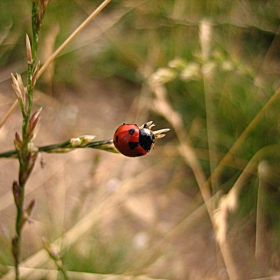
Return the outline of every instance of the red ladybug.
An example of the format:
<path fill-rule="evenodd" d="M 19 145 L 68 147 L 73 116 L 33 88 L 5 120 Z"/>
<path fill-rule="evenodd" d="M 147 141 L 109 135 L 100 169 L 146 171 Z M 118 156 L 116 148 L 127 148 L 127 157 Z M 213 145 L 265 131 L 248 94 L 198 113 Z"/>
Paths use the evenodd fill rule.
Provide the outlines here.
<path fill-rule="evenodd" d="M 153 148 L 155 141 L 155 136 L 153 132 L 149 129 L 154 126 L 153 122 L 149 122 L 139 127 L 135 124 L 128 124 L 124 123 L 118 127 L 115 132 L 113 140 L 114 144 L 118 151 L 126 156 L 131 157 L 136 157 L 145 155 Z"/>

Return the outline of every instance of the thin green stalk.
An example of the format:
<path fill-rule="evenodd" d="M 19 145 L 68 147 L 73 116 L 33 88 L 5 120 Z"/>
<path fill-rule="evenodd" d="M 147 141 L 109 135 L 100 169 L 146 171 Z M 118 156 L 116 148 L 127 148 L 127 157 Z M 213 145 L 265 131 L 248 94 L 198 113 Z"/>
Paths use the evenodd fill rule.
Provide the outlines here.
<path fill-rule="evenodd" d="M 76 146 L 71 145 L 71 140 L 67 140 L 67 141 L 60 143 L 53 144 L 44 146 L 38 147 L 38 152 L 55 153 L 63 153 L 72 151 L 76 149 L 85 148 L 89 148 L 105 150 L 110 152 L 117 153 L 117 152 L 113 145 L 113 141 L 111 140 L 104 140 L 86 143 L 87 144 Z M 15 150 L 11 150 L 6 152 L 0 153 L 0 158 L 17 158 L 19 153 Z"/>
<path fill-rule="evenodd" d="M 16 234 L 12 241 L 12 248 L 14 259 L 16 280 L 19 280 L 19 267 L 21 252 L 22 229 L 34 206 L 34 199 L 24 210 L 24 195 L 26 183 L 32 171 L 36 161 L 38 153 L 42 151 L 49 152 L 66 152 L 78 148 L 90 147 L 100 149 L 104 149 L 111 151 L 115 151 L 112 145 L 112 141 L 108 140 L 96 142 L 92 142 L 93 137 L 87 136 L 71 139 L 62 143 L 36 148 L 31 147 L 37 131 L 41 115 L 41 109 L 32 114 L 34 88 L 36 81 L 49 64 L 64 47 L 111 1 L 105 0 L 71 36 L 40 70 L 40 62 L 36 63 L 37 56 L 39 32 L 45 12 L 50 0 L 32 0 L 32 48 L 28 36 L 26 36 L 26 40 L 27 60 L 28 64 L 27 69 L 27 75 L 26 90 L 19 74 L 12 75 L 12 85 L 17 96 L 17 101 L 19 102 L 22 114 L 22 132 L 21 136 L 16 132 L 14 143 L 16 150 L 10 151 L 0 154 L 0 157 L 8 157 L 17 158 L 19 162 L 19 168 L 18 181 L 13 182 L 13 192 L 17 213 L 15 229 Z M 104 144 L 109 146 L 104 148 Z"/>
<path fill-rule="evenodd" d="M 38 1 L 33 1 L 32 8 L 32 25 L 33 41 L 32 39 L 33 44 L 32 53 L 32 57 L 36 57 L 37 56 L 38 42 L 38 33 L 40 26 L 39 24 L 38 26 L 38 16 L 37 12 L 38 8 Z"/>
<path fill-rule="evenodd" d="M 28 210 L 24 210 L 25 186 L 28 178 L 34 166 L 37 157 L 37 153 L 29 152 L 28 147 L 29 144 L 32 140 L 35 128 L 39 120 L 40 113 L 33 118 L 33 122 L 31 122 L 31 116 L 33 101 L 34 81 L 34 73 L 38 44 L 38 34 L 42 18 L 38 15 L 43 12 L 45 7 L 40 11 L 39 6 L 39 1 L 32 1 L 32 19 L 33 45 L 31 49 L 28 35 L 27 38 L 27 58 L 28 62 L 27 75 L 27 92 L 20 87 L 18 98 L 23 106 L 21 106 L 22 115 L 23 119 L 22 124 L 22 136 L 16 136 L 15 143 L 17 149 L 16 153 L 19 161 L 19 169 L 18 182 L 14 182 L 13 187 L 13 192 L 17 210 L 16 225 L 15 227 L 16 231 L 16 235 L 13 239 L 12 243 L 13 253 L 15 261 L 15 268 L 16 280 L 19 280 L 19 266 L 21 254 L 22 232 L 22 228 L 26 220 L 25 214 Z M 35 202 L 29 205 L 31 211 Z M 19 78 L 17 81 L 19 86 Z"/>

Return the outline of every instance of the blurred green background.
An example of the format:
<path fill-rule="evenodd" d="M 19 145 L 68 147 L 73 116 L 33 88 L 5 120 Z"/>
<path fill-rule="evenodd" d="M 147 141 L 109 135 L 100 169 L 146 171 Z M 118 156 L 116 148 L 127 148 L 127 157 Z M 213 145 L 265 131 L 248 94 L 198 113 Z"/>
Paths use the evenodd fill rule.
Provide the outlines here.
<path fill-rule="evenodd" d="M 55 246 L 61 252 L 62 260 L 72 279 L 83 279 L 81 274 L 74 275 L 69 272 L 89 273 L 85 279 L 104 279 L 105 275 L 112 274 L 112 279 L 126 275 L 147 275 L 145 279 L 257 279 L 280 274 L 279 236 L 280 232 L 279 118 L 280 26 L 280 1 L 205 1 L 167 0 L 153 1 L 123 0 L 111 2 L 65 49 L 37 82 L 34 109 L 43 107 L 42 123 L 35 145 L 44 145 L 61 141 L 84 134 L 94 134 L 99 140 L 112 138 L 115 130 L 122 122 L 141 124 L 151 119 L 157 124 L 156 129 L 167 128 L 172 129 L 146 157 L 133 159 L 100 151 L 77 151 L 63 155 L 42 155 L 27 186 L 27 201 L 35 198 L 36 202 L 32 223 L 24 228 L 23 261 L 29 260 L 26 279 L 63 279 L 52 260 L 47 255 L 38 263 L 34 262 L 42 248 L 42 236 L 50 242 L 58 240 Z M 0 1 L 0 118 L 2 118 L 16 99 L 11 87 L 10 73 L 20 73 L 25 77 L 26 65 L 25 35 L 31 33 L 31 1 Z M 52 0 L 48 6 L 39 39 L 39 58 L 43 64 L 48 58 L 101 2 L 97 1 Z M 1 184 L 0 193 L 0 274 L 4 280 L 13 263 L 10 244 L 14 231 L 15 210 L 11 192 L 12 181 L 16 178 L 18 167 L 15 160 L 1 158 L 0 167 Z M 20 112 L 17 108 L 0 130 L 1 152 L 12 149 L 14 133 L 21 130 Z M 214 196 L 212 207 L 227 216 L 222 222 L 207 213 L 200 189 L 201 184 L 198 178 L 202 173 L 202 180 L 211 178 L 208 191 Z M 221 207 L 222 195 L 237 189 L 234 198 L 228 196 L 228 206 L 232 200 L 235 207 L 233 212 Z M 227 227 L 226 246 L 215 241 L 215 236 L 222 227 Z M 234 150 L 226 162 L 221 162 L 234 145 Z M 219 170 L 216 176 L 210 177 L 218 166 Z M 245 130 L 244 138 L 239 138 Z"/>

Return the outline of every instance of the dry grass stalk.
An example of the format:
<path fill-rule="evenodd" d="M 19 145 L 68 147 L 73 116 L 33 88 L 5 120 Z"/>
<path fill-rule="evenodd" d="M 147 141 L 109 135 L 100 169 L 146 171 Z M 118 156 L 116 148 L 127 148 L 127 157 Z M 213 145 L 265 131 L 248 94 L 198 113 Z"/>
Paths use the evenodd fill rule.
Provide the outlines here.
<path fill-rule="evenodd" d="M 263 158 L 271 154 L 280 153 L 280 146 L 276 145 L 274 146 L 269 146 L 262 149 L 257 152 L 250 161 L 244 169 L 239 177 L 229 192 L 221 198 L 217 208 L 214 215 L 214 219 L 217 230 L 217 240 L 222 244 L 225 242 L 226 238 L 227 224 L 227 220 L 228 214 L 236 209 L 238 205 L 238 197 L 242 188 L 246 182 L 252 175 L 257 174 L 257 167 L 259 163 L 259 176 L 263 176 L 264 165 L 262 162 Z"/>
<path fill-rule="evenodd" d="M 72 33 L 64 42 L 52 55 L 45 63 L 41 68 L 38 73 L 37 77 L 39 78 L 43 73 L 46 69 L 61 52 L 82 30 L 102 11 L 110 2 L 112 0 L 105 0 L 98 8 L 94 10 L 92 14 Z"/>
<path fill-rule="evenodd" d="M 246 182 L 253 174 L 257 174 L 257 168 L 259 175 L 260 179 L 265 176 L 267 166 L 262 160 L 269 155 L 278 154 L 280 151 L 280 146 L 278 145 L 263 148 L 256 153 L 247 165 L 227 195 L 225 195 L 221 198 L 217 208 L 214 214 L 214 221 L 216 229 L 216 238 L 219 243 L 221 250 L 224 250 L 224 254 L 228 255 L 228 258 L 231 258 L 230 253 L 230 246 L 228 243 L 227 235 L 228 223 L 227 224 L 228 215 L 237 208 L 238 204 L 238 197 L 242 188 Z M 259 185 L 258 203 L 258 207 L 256 237 L 256 246 L 255 253 L 256 257 L 263 256 L 264 248 L 263 240 L 264 226 L 263 213 L 263 209 L 261 200 L 263 199 L 263 186 Z"/>
<path fill-rule="evenodd" d="M 256 234 L 255 255 L 256 259 L 260 261 L 265 262 L 266 260 L 265 252 L 267 251 L 267 245 L 265 241 L 266 240 L 265 235 L 266 230 L 265 213 L 265 204 L 266 188 L 267 190 L 266 183 L 267 185 L 266 179 L 267 175 L 269 172 L 269 165 L 267 161 L 261 161 L 258 165 L 258 173 L 259 181 L 258 192 L 257 205 L 256 226 Z"/>
<path fill-rule="evenodd" d="M 210 170 L 211 174 L 213 173 L 216 167 L 217 163 L 216 152 L 217 154 L 217 138 L 216 117 L 216 106 L 215 101 L 217 93 L 213 88 L 213 80 L 214 72 L 216 65 L 212 60 L 211 53 L 212 25 L 210 20 L 203 19 L 199 25 L 199 35 L 201 50 L 201 56 L 203 65 L 200 70 L 204 86 L 205 105 L 206 119 L 207 140 L 208 146 L 208 151 Z M 211 185 L 212 193 L 215 193 L 219 190 L 218 185 L 218 178 L 210 177 L 209 184 Z"/>
<path fill-rule="evenodd" d="M 215 185 L 219 178 L 224 167 L 232 161 L 236 153 L 240 148 L 248 135 L 257 125 L 274 102 L 279 98 L 280 88 L 276 91 L 242 133 L 228 152 L 217 165 L 211 167 L 211 175 L 207 181 L 197 159 L 195 152 L 184 133 L 184 129 L 180 115 L 174 111 L 168 100 L 164 83 L 173 79 L 174 73 L 169 69 L 163 69 L 164 71 L 157 71 L 151 78 L 149 82 L 150 89 L 156 97 L 151 107 L 166 118 L 172 125 L 177 135 L 180 142 L 180 152 L 193 171 L 201 192 L 204 202 L 211 197 L 210 184 Z M 234 279 L 238 277 L 234 268 L 234 264 L 230 255 L 229 246 L 226 242 L 226 237 L 227 219 L 228 213 L 237 207 L 237 202 L 239 191 L 242 185 L 243 180 L 247 177 L 247 171 L 250 175 L 253 170 L 248 170 L 253 166 L 249 165 L 244 171 L 228 195 L 223 197 L 214 216 L 213 215 L 214 206 L 209 207 L 208 211 L 214 227 L 217 228 L 217 240 L 220 246 L 224 246 L 222 250 L 224 255 L 229 261 L 226 261 L 229 265 L 228 269 L 233 272 L 232 277 Z M 212 115 L 211 106 L 212 99 L 208 95 L 212 94 L 210 85 L 213 67 L 208 65 L 206 71 L 203 66 L 202 69 L 205 87 L 207 119 L 207 128 L 215 129 L 209 117 Z M 200 38 L 202 53 L 202 57 L 206 64 L 210 54 L 211 24 L 207 21 L 203 21 L 200 26 Z M 209 134 L 209 148 L 214 155 L 215 153 L 215 143 Z M 213 162 L 217 162 L 216 158 Z"/>
<path fill-rule="evenodd" d="M 84 272 L 71 271 L 67 271 L 68 276 L 69 275 L 70 280 L 82 280 L 80 279 L 87 280 L 165 280 L 167 279 L 159 278 L 155 278 L 149 277 L 145 275 L 137 275 L 139 276 L 131 275 L 107 274 L 103 274 Z M 58 270 L 54 269 L 51 269 L 33 268 L 24 267 L 20 269 L 22 269 L 22 273 L 28 277 L 32 276 L 32 279 L 60 279 Z"/>
<path fill-rule="evenodd" d="M 237 200 L 238 198 L 236 189 L 232 189 L 227 195 L 222 196 L 220 200 L 217 208 L 215 211 L 214 216 L 214 220 L 216 228 L 216 238 L 218 242 L 222 245 L 226 242 L 227 234 L 227 221 L 228 215 L 230 212 L 235 210 L 237 206 Z"/>
<path fill-rule="evenodd" d="M 210 47 L 212 32 L 212 28 L 211 24 L 208 20 L 204 19 L 205 20 L 202 20 L 199 26 L 199 36 L 201 48 L 201 55 L 203 60 L 206 61 L 209 59 L 210 53 Z"/>
<path fill-rule="evenodd" d="M 218 187 L 219 181 L 218 175 L 215 179 L 212 175 L 216 167 L 217 163 L 216 153 L 217 149 L 217 132 L 215 115 L 216 109 L 215 105 L 216 93 L 212 87 L 212 82 L 216 65 L 215 62 L 211 61 L 211 51 L 212 25 L 208 20 L 201 20 L 199 27 L 199 35 L 201 50 L 201 56 L 203 64 L 201 71 L 204 87 L 206 121 L 209 162 L 211 174 L 207 181 L 207 185 L 211 185 L 212 193 L 218 192 L 220 188 Z M 216 235 L 216 241 L 220 250 L 230 279 L 239 279 L 239 275 L 236 269 L 235 262 L 232 257 L 231 247 L 226 237 L 228 207 L 235 207 L 237 202 L 233 192 L 232 195 L 223 196 L 220 200 L 218 208 L 215 210 L 216 204 L 212 204 L 213 213 L 213 217 L 212 221 L 214 230 Z M 218 262 L 217 267 L 221 266 Z"/>
<path fill-rule="evenodd" d="M 68 230 L 64 235 L 48 245 L 52 248 L 52 250 L 59 251 L 62 256 L 66 250 L 80 240 L 82 236 L 91 230 L 94 225 L 100 221 L 101 217 L 109 211 L 117 208 L 119 204 L 126 200 L 129 195 L 133 186 L 133 191 L 135 191 L 135 180 L 141 185 L 145 184 L 152 174 L 154 174 L 154 168 L 152 167 L 145 170 L 145 176 L 141 173 L 124 181 L 121 188 L 117 192 L 111 193 L 106 193 L 105 197 L 102 195 L 97 199 L 93 209 L 90 210 L 87 215 L 80 219 L 78 223 Z M 27 268 L 31 267 L 33 268 L 40 267 L 45 264 L 49 261 L 48 254 L 46 250 L 42 249 L 37 252 L 21 263 L 21 268 Z M 11 270 L 5 275 L 5 280 L 14 279 L 14 272 L 15 271 Z M 23 277 L 32 279 L 32 274 L 25 274 L 23 269 L 21 273 Z"/>
<path fill-rule="evenodd" d="M 40 62 L 38 62 L 36 69 L 35 68 L 32 84 L 33 88 L 36 82 L 36 81 L 43 73 L 47 68 L 61 52 L 86 26 L 109 4 L 111 0 L 105 0 L 77 29 L 68 37 L 65 41 L 51 56 L 45 63 L 41 68 L 39 68 L 40 64 Z M 0 128 L 1 128 L 15 109 L 18 103 L 17 99 L 12 105 L 0 122 Z M 26 35 L 26 40 L 27 56 L 29 65 L 33 61 L 30 57 L 30 50 L 31 46 L 30 41 L 28 35 Z M 41 17 L 44 13 L 47 5 L 49 1 L 43 1 L 43 6 L 42 4 L 40 10 L 41 12 Z M 42 18 L 39 20 L 42 21 Z"/>
<path fill-rule="evenodd" d="M 160 239 L 153 243 L 151 247 L 147 250 L 142 253 L 138 259 L 134 261 L 128 269 L 133 270 L 139 271 L 153 262 L 160 253 L 165 244 L 171 243 L 180 233 L 184 232 L 186 235 L 186 231 L 190 230 L 196 225 L 197 221 L 201 219 L 207 212 L 207 204 L 211 205 L 217 201 L 219 194 L 216 194 L 208 200 L 208 201 L 197 208 L 189 215 L 176 225 L 164 236 Z"/>
<path fill-rule="evenodd" d="M 233 159 L 234 155 L 240 148 L 244 142 L 249 133 L 251 132 L 264 117 L 269 108 L 272 106 L 279 97 L 280 93 L 280 88 L 278 88 L 275 92 L 269 99 L 250 123 L 241 134 L 227 153 L 224 157 L 219 163 L 215 170 L 214 171 L 211 175 L 211 178 L 218 178 L 220 175 L 223 169 L 227 164 L 229 162 Z"/>
<path fill-rule="evenodd" d="M 181 146 L 180 148 L 183 156 L 192 169 L 195 175 L 198 184 L 201 190 L 201 193 L 205 201 L 211 198 L 211 193 L 208 187 L 202 187 L 205 183 L 206 179 L 195 154 L 194 150 L 191 145 L 187 140 L 187 138 L 185 134 L 182 120 L 180 116 L 172 107 L 168 101 L 167 98 L 166 90 L 163 85 L 156 81 L 155 81 L 153 75 L 149 83 L 150 87 L 153 93 L 155 94 L 156 98 L 153 102 L 151 106 L 154 110 L 166 118 L 170 122 L 176 133 L 180 141 Z"/>
<path fill-rule="evenodd" d="M 16 100 L 9 109 L 1 120 L 0 123 L 0 130 L 2 127 L 8 119 L 9 117 L 13 112 L 16 108 L 18 104 L 18 100 Z"/>
<path fill-rule="evenodd" d="M 208 203 L 211 198 L 211 192 L 205 176 L 193 148 L 187 139 L 184 130 L 181 119 L 178 113 L 174 111 L 170 104 L 167 100 L 166 95 L 166 91 L 163 85 L 156 82 L 150 81 L 150 86 L 156 97 L 152 105 L 153 109 L 158 113 L 162 115 L 170 122 L 174 129 L 180 142 L 180 151 L 183 157 L 187 163 L 192 169 L 196 179 L 210 218 L 212 222 L 214 231 L 217 235 L 217 229 L 215 219 L 216 219 L 214 213 L 213 203 Z M 230 248 L 228 244 L 224 243 L 222 244 L 217 240 L 219 246 L 223 257 L 224 262 L 225 262 L 230 279 L 238 279 L 238 274 L 235 268 L 234 262 L 231 256 L 230 252 Z M 220 235 L 225 233 L 225 224 L 222 232 L 222 228 L 220 228 Z M 225 221 L 224 212 L 219 212 L 223 215 L 219 217 Z M 230 205 L 233 205 L 234 197 L 230 198 Z"/>

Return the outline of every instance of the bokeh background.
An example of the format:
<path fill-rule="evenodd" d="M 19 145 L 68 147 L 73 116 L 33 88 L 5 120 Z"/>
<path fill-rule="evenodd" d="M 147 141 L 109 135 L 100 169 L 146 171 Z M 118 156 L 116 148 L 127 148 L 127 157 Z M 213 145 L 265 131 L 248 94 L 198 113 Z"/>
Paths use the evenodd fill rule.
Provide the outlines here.
<path fill-rule="evenodd" d="M 276 0 L 234 1 L 154 0 L 147 1 L 121 0 L 112 2 L 65 49 L 36 83 L 34 110 L 43 107 L 41 126 L 35 142 L 38 146 L 61 142 L 85 134 L 95 135 L 97 140 L 112 139 L 115 129 L 123 122 L 141 124 L 151 119 L 157 124 L 156 129 L 171 128 L 169 132 L 146 157 L 128 158 L 121 155 L 97 150 L 79 150 L 65 154 L 41 154 L 26 188 L 26 204 L 34 198 L 36 202 L 30 223 L 23 230 L 22 267 L 23 279 L 63 279 L 55 263 L 43 248 L 42 238 L 55 250 L 59 252 L 70 279 L 278 279 L 280 274 L 279 238 L 280 234 L 279 143 L 280 2 Z M 0 120 L 4 117 L 16 98 L 11 86 L 10 73 L 20 73 L 25 77 L 26 66 L 25 34 L 31 34 L 31 1 L 0 1 Z M 48 58 L 101 2 L 94 0 L 52 0 L 48 6 L 39 39 L 39 58 L 43 64 Z M 17 179 L 18 163 L 15 159 L 0 159 L 0 277 L 11 280 L 13 262 L 11 247 L 16 213 L 11 190 L 13 180 Z M 17 107 L 0 130 L 0 153 L 12 149 L 15 132 L 21 130 L 21 111 Z"/>

